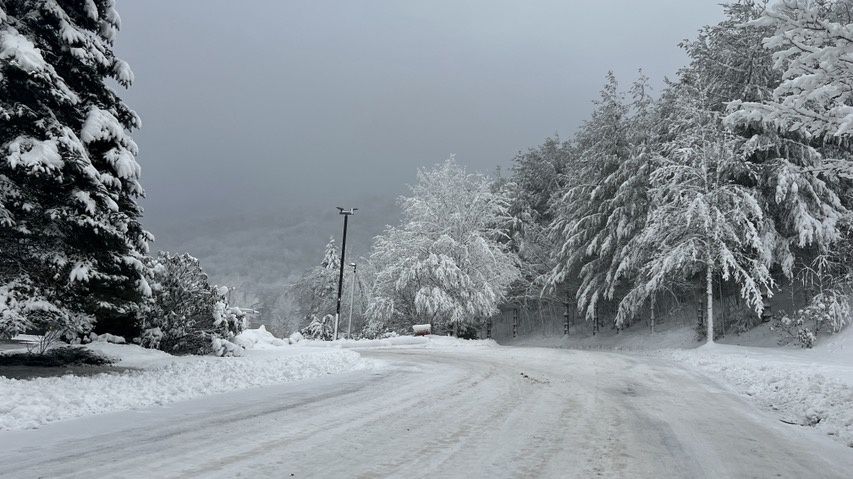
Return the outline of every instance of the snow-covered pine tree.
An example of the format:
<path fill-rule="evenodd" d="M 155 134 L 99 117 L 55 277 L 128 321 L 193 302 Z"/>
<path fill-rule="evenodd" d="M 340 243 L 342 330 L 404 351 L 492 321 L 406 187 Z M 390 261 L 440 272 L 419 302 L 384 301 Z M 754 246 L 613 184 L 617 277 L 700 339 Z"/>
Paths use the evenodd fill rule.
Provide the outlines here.
<path fill-rule="evenodd" d="M 324 250 L 324 255 L 319 265 L 307 270 L 290 288 L 289 295 L 294 301 L 304 324 L 311 322 L 315 318 L 322 318 L 327 315 L 335 313 L 337 288 L 340 263 L 340 255 L 337 249 L 334 238 L 330 238 Z"/>
<path fill-rule="evenodd" d="M 738 0 L 723 5 L 724 19 L 719 23 L 702 27 L 695 40 L 683 41 L 680 45 L 690 57 L 690 64 L 681 71 L 689 71 L 694 75 L 700 75 L 708 88 L 707 96 L 711 109 L 722 110 L 728 102 L 735 100 L 746 101 L 762 101 L 770 98 L 773 90 L 779 83 L 781 75 L 773 66 L 773 60 L 770 53 L 763 45 L 763 39 L 772 33 L 772 28 L 749 24 L 763 15 L 766 9 L 767 0 Z"/>
<path fill-rule="evenodd" d="M 323 269 L 334 271 L 338 271 L 340 267 L 340 254 L 336 247 L 334 238 L 330 237 L 329 241 L 325 247 L 323 259 L 320 265 Z"/>
<path fill-rule="evenodd" d="M 769 97 L 730 103 L 726 124 L 745 138 L 743 150 L 750 161 L 760 166 L 756 179 L 766 204 L 765 209 L 774 224 L 776 260 L 789 279 L 799 270 L 808 267 L 815 257 L 838 250 L 838 241 L 844 241 L 851 219 L 853 167 L 851 144 L 853 133 L 853 53 L 853 23 L 850 0 L 776 1 L 760 18 L 749 23 L 750 28 L 763 32 L 767 54 L 772 56 L 780 81 L 776 83 Z"/>
<path fill-rule="evenodd" d="M 740 104 L 741 113 L 736 116 L 746 121 L 758 121 L 781 132 L 792 134 L 808 142 L 837 144 L 849 148 L 853 130 L 853 85 L 848 81 L 853 75 L 853 17 L 853 6 L 849 0 L 776 1 L 753 25 L 772 29 L 772 34 L 764 40 L 764 46 L 773 51 L 776 69 L 783 72 L 782 81 L 773 92 L 771 101 Z M 848 168 L 842 168 L 848 175 L 853 174 Z"/>
<path fill-rule="evenodd" d="M 624 127 L 628 110 L 614 74 L 609 71 L 606 83 L 595 103 L 595 108 L 590 119 L 582 125 L 575 140 L 580 166 L 580 172 L 570 171 L 569 175 L 576 175 L 575 181 L 567 177 L 564 190 L 556 194 L 551 205 L 553 220 L 549 228 L 549 235 L 556 248 L 552 262 L 554 266 L 547 280 L 552 287 L 565 282 L 576 275 L 580 278 L 580 285 L 577 292 L 578 310 L 585 313 L 587 319 L 593 318 L 605 287 L 604 281 L 608 252 L 603 250 L 602 240 L 606 233 L 608 213 L 604 204 L 614 196 L 614 192 L 618 185 L 607 181 L 627 156 L 628 145 Z"/>
<path fill-rule="evenodd" d="M 140 168 L 136 161 L 137 147 L 128 132 L 140 126 L 140 120 L 107 85 L 110 78 L 127 88 L 134 79 L 128 64 L 114 56 L 112 46 L 121 23 L 112 0 L 89 0 L 73 2 L 50 0 L 0 1 L 0 283 L 3 289 L 18 291 L 0 304 L 0 317 L 18 316 L 24 320 L 3 332 L 31 328 L 27 321 L 35 307 L 59 324 L 75 314 L 93 315 L 103 327 L 125 334 L 134 327 L 135 311 L 142 296 L 149 293 L 142 260 L 151 237 L 140 225 L 141 209 L 135 200 L 144 193 L 139 182 Z"/>
<path fill-rule="evenodd" d="M 553 259 L 554 266 L 548 280 L 552 288 L 576 276 L 581 279 L 576 295 L 578 308 L 588 320 L 595 318 L 601 301 L 618 301 L 620 289 L 633 273 L 626 267 L 631 241 L 641 230 L 645 221 L 650 163 L 656 146 L 654 140 L 654 109 L 647 78 L 642 73 L 631 89 L 632 103 L 626 103 L 619 92 L 615 77 L 611 73 L 592 117 L 582 128 L 576 141 L 583 167 L 578 182 L 566 181 L 567 190 L 555 197 L 551 207 L 554 220 L 548 228 L 552 242 L 558 246 Z"/>
<path fill-rule="evenodd" d="M 553 219 L 549 206 L 552 195 L 562 189 L 569 168 L 573 167 L 576 158 L 572 144 L 555 137 L 546 139 L 543 144 L 515 156 L 511 177 L 500 187 L 509 200 L 509 213 L 512 219 L 508 233 L 510 250 L 519 255 L 522 278 L 511 293 L 511 300 L 522 303 L 541 300 L 546 273 L 551 269 L 551 252 L 554 247 L 547 233 L 547 228 Z"/>
<path fill-rule="evenodd" d="M 510 286 L 519 276 L 516 256 L 509 251 L 506 243 L 507 199 L 499 192 L 492 191 L 490 181 L 481 175 L 469 173 L 452 158 L 432 169 L 418 171 L 418 183 L 411 188 L 411 195 L 401 199 L 403 218 L 399 227 L 390 227 L 376 239 L 372 256 L 377 268 L 376 284 L 368 313 L 373 331 L 380 331 L 383 324 L 394 324 L 426 322 L 439 326 L 459 327 L 495 315 Z"/>
<path fill-rule="evenodd" d="M 709 88 L 698 79 L 683 74 L 667 121 L 671 139 L 665 145 L 650 178 L 652 187 L 649 191 L 651 202 L 647 223 L 642 233 L 633 242 L 633 252 L 650 251 L 650 255 L 637 262 L 640 273 L 631 290 L 620 303 L 616 321 L 621 324 L 637 313 L 651 295 L 668 287 L 672 282 L 702 276 L 705 299 L 707 342 L 713 342 L 713 277 L 718 274 L 726 281 L 733 281 L 739 286 L 742 297 L 759 314 L 763 308 L 762 295 L 769 293 L 773 285 L 769 269 L 770 259 L 762 233 L 765 228 L 764 215 L 755 190 L 735 182 L 752 166 L 737 154 L 737 139 L 723 127 L 719 113 L 709 107 Z"/>

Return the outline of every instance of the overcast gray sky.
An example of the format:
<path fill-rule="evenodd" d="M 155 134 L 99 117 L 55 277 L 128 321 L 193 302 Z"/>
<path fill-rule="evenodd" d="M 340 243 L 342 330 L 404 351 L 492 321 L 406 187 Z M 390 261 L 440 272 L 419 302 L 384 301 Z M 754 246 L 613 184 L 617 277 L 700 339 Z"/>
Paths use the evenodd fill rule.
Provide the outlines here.
<path fill-rule="evenodd" d="M 136 83 L 124 96 L 143 119 L 143 129 L 136 134 L 147 194 L 145 224 L 156 234 L 164 225 L 297 203 L 329 208 L 374 193 L 398 194 L 413 178 L 417 167 L 441 161 L 451 153 L 470 168 L 490 172 L 499 164 L 507 166 L 514 154 L 557 132 L 568 137 L 586 116 L 609 68 L 627 85 L 641 66 L 658 84 L 686 61 L 677 41 L 692 36 L 701 25 L 718 21 L 722 14 L 716 0 L 423 1 L 123 0 L 117 5 L 124 21 L 116 51 L 134 67 Z"/>

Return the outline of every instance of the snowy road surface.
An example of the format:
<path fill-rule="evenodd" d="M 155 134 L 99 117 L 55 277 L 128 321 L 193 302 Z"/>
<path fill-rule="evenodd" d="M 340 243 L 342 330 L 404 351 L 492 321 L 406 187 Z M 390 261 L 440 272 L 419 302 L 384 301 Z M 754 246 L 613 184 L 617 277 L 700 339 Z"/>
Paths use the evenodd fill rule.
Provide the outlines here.
<path fill-rule="evenodd" d="M 481 348 L 427 349 L 410 347 L 361 351 L 367 357 L 387 362 L 387 367 L 192 400 L 163 407 L 94 416 L 47 425 L 37 430 L 0 432 L 0 477 L 331 477 L 465 477 L 656 477 L 789 477 L 793 478 L 846 477 L 853 468 L 853 450 L 798 426 L 788 426 L 703 377 L 661 360 L 604 353 L 526 348 Z"/>

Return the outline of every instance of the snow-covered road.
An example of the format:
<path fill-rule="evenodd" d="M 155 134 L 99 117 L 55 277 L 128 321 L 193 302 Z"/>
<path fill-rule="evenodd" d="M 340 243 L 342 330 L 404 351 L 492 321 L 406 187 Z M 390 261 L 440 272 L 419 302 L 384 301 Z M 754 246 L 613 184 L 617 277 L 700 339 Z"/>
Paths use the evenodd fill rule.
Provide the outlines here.
<path fill-rule="evenodd" d="M 317 379 L 208 397 L 156 408 L 102 415 L 51 424 L 37 430 L 0 432 L 0 477 L 445 477 L 714 477 L 846 477 L 853 468 L 853 450 L 805 429 L 784 424 L 700 375 L 661 360 L 605 353 L 527 348 L 479 348 L 431 349 L 408 347 L 361 351 L 364 356 L 382 361 L 388 366 Z"/>

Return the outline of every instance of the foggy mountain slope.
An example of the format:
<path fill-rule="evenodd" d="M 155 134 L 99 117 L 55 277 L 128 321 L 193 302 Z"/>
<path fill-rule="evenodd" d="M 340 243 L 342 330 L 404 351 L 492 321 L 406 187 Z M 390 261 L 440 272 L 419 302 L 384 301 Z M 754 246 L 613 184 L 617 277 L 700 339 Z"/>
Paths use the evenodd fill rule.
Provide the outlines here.
<path fill-rule="evenodd" d="M 283 294 L 287 286 L 297 279 L 306 269 L 318 264 L 322 259 L 324 248 L 331 236 L 340 247 L 343 221 L 335 208 L 335 203 L 305 207 L 292 206 L 279 211 L 256 212 L 216 219 L 201 218 L 163 226 L 153 232 L 158 239 L 151 245 L 152 251 L 165 250 L 178 253 L 186 252 L 198 258 L 214 283 L 234 288 L 238 306 L 263 308 L 261 302 L 268 305 L 260 321 L 269 324 L 285 320 L 290 308 Z M 368 254 L 374 237 L 383 231 L 387 224 L 397 224 L 400 215 L 395 196 L 373 196 L 352 202 L 360 210 L 350 218 L 347 245 L 347 263 Z"/>

